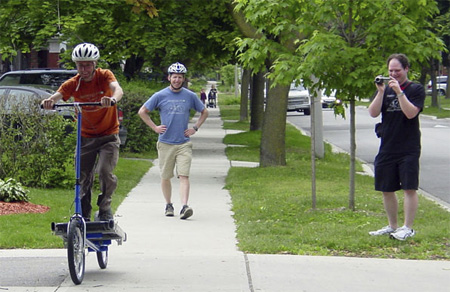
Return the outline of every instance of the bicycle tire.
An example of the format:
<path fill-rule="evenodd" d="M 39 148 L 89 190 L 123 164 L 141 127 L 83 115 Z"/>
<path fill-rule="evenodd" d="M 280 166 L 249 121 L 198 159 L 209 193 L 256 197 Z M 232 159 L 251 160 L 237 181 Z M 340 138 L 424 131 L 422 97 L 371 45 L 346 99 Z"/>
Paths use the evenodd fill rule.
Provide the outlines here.
<path fill-rule="evenodd" d="M 106 251 L 100 251 L 96 252 L 97 256 L 97 260 L 100 268 L 102 269 L 106 269 L 108 262 L 108 250 L 104 250 Z"/>
<path fill-rule="evenodd" d="M 81 223 L 77 220 L 72 220 L 70 223 L 68 235 L 67 245 L 68 253 L 68 262 L 70 275 L 72 280 L 74 284 L 78 285 L 82 283 L 84 277 L 85 267 L 85 246 L 83 233 L 81 229 Z"/>

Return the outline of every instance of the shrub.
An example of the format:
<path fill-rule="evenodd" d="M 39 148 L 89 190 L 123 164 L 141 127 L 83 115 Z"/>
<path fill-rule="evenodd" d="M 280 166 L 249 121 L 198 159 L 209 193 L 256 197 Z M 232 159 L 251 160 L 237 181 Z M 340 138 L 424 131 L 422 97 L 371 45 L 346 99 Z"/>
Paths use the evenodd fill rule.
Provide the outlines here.
<path fill-rule="evenodd" d="M 22 184 L 11 178 L 9 178 L 5 181 L 1 179 L 0 180 L 0 201 L 9 202 L 27 202 L 31 199 L 27 195 L 29 191 L 23 188 Z"/>
<path fill-rule="evenodd" d="M 35 187 L 53 187 L 72 188 L 75 182 L 74 156 L 76 143 L 76 131 L 71 131 L 75 126 L 73 121 L 56 114 L 43 114 L 34 100 L 29 104 L 22 104 L 16 108 L 7 108 L 0 106 L 0 179 L 9 177 L 21 182 L 24 186 Z M 137 80 L 128 82 L 120 81 L 125 93 L 119 104 L 124 113 L 123 125 L 128 129 L 127 143 L 122 150 L 136 153 L 155 152 L 158 135 L 154 132 L 142 121 L 137 113 L 140 108 L 154 92 L 168 85 L 167 84 Z M 156 124 L 161 123 L 158 112 L 152 112 L 151 117 Z"/>
<path fill-rule="evenodd" d="M 0 178 L 11 177 L 27 186 L 38 187 L 55 187 L 72 186 L 74 183 L 74 169 L 73 160 L 75 145 L 75 133 L 70 133 L 69 129 L 73 128 L 73 121 L 65 119 L 61 116 L 54 114 L 43 114 L 36 105 L 28 105 L 31 110 L 27 111 L 19 108 L 9 109 L 9 115 L 0 108 Z"/>
<path fill-rule="evenodd" d="M 156 143 L 158 138 L 158 134 L 151 130 L 141 119 L 138 114 L 138 112 L 141 107 L 153 93 L 168 85 L 164 83 L 148 82 L 140 80 L 133 80 L 129 82 L 122 82 L 121 85 L 124 90 L 124 95 L 119 104 L 124 113 L 123 125 L 128 129 L 127 142 L 123 150 L 128 152 L 139 153 L 153 151 L 156 149 Z M 153 111 L 150 115 L 155 124 L 160 124 L 160 119 L 159 114 Z"/>

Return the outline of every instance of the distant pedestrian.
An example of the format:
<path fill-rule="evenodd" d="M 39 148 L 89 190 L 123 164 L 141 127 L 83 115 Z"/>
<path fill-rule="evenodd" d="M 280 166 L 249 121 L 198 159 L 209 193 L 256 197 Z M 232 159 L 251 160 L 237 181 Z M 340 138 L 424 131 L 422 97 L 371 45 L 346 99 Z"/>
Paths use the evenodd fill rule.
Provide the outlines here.
<path fill-rule="evenodd" d="M 375 173 L 375 190 L 383 192 L 383 199 L 389 225 L 376 231 L 369 232 L 370 236 L 389 235 L 393 238 L 401 240 L 414 236 L 416 232 L 412 228 L 418 206 L 418 198 L 417 191 L 419 183 L 419 159 L 421 151 L 421 137 L 419 121 L 419 114 L 424 107 L 425 91 L 422 85 L 409 81 L 407 76 L 410 66 L 408 58 L 402 54 L 393 54 L 388 59 L 387 63 L 390 79 L 386 86 L 383 82 L 375 84 L 378 91 L 368 110 L 371 117 L 378 117 L 381 112 L 382 117 L 381 130 L 379 134 L 381 139 L 379 151 L 374 161 Z M 404 193 L 404 226 L 397 228 L 398 200 L 395 192 L 402 189 Z"/>
<path fill-rule="evenodd" d="M 161 175 L 161 187 L 166 203 L 165 216 L 174 216 L 174 210 L 172 202 L 172 189 L 171 180 L 174 176 L 175 166 L 177 175 L 180 181 L 180 195 L 183 207 L 180 212 L 180 219 L 186 219 L 193 215 L 193 209 L 188 204 L 190 185 L 189 179 L 192 156 L 192 143 L 189 138 L 196 133 L 208 116 L 208 111 L 199 99 L 195 93 L 183 87 L 187 71 L 184 65 L 179 63 L 174 63 L 168 68 L 170 86 L 156 93 L 148 99 L 140 109 L 139 114 L 142 120 L 153 130 L 159 134 L 157 145 L 159 164 Z M 201 113 L 199 118 L 192 128 L 188 128 L 191 109 Z M 150 117 L 148 113 L 157 109 L 161 117 L 161 125 L 156 125 Z"/>
<path fill-rule="evenodd" d="M 202 88 L 200 92 L 200 98 L 203 104 L 205 105 L 207 97 L 204 89 Z"/>
<path fill-rule="evenodd" d="M 210 86 L 212 87 L 211 88 L 208 94 L 208 102 L 210 107 L 212 107 L 216 108 L 217 100 L 217 89 L 216 89 L 214 84 Z"/>

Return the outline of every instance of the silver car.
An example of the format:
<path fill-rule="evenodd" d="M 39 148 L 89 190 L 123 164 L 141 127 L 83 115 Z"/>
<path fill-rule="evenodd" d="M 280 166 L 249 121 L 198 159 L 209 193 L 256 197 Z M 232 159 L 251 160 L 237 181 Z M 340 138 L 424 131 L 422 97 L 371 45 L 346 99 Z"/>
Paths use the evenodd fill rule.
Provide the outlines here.
<path fill-rule="evenodd" d="M 289 93 L 288 96 L 288 100 L 287 111 L 295 111 L 302 112 L 306 115 L 310 115 L 310 95 L 308 89 L 307 89 L 300 83 L 293 82 L 290 87 Z"/>
<path fill-rule="evenodd" d="M 436 88 L 439 96 L 440 95 L 446 95 L 447 86 L 447 82 L 448 76 L 437 76 L 436 79 Z M 432 93 L 432 83 L 431 79 L 427 85 L 426 89 L 426 93 L 429 95 L 433 94 Z"/>

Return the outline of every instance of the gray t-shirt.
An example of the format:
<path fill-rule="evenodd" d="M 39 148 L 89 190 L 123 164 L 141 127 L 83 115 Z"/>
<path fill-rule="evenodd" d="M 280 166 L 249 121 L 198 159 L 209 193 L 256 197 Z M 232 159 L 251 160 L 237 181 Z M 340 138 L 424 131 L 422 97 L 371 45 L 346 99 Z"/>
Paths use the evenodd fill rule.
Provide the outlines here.
<path fill-rule="evenodd" d="M 190 110 L 192 109 L 200 113 L 205 107 L 195 93 L 183 87 L 180 92 L 174 92 L 168 87 L 152 95 L 143 105 L 150 111 L 159 110 L 161 119 L 161 124 L 167 126 L 167 129 L 165 133 L 159 135 L 159 141 L 168 144 L 182 144 L 187 142 L 191 139 L 185 136 L 183 132 L 187 129 L 190 116 Z"/>

